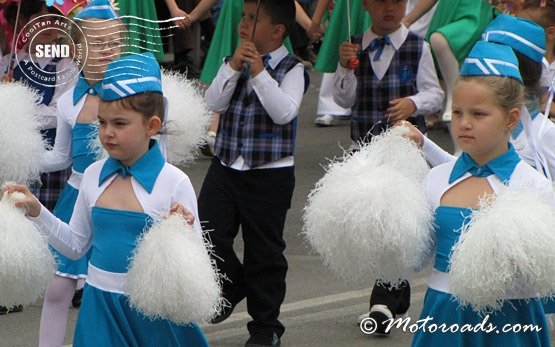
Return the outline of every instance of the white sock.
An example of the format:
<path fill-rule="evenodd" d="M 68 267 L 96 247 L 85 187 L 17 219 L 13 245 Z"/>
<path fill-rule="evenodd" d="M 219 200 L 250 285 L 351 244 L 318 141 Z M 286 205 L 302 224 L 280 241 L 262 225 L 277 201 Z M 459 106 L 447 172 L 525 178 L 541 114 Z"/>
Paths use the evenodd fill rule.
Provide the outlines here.
<path fill-rule="evenodd" d="M 59 347 L 63 345 L 64 340 L 66 333 L 70 304 L 76 289 L 77 281 L 78 280 L 55 275 L 52 280 L 48 285 L 46 290 L 41 317 L 39 335 L 39 347 Z"/>

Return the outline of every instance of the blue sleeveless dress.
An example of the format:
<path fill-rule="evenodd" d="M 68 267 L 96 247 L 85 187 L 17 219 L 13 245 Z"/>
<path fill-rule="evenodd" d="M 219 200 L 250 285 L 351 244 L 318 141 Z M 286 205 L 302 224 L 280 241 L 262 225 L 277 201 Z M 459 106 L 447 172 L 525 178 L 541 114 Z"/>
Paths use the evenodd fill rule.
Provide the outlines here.
<path fill-rule="evenodd" d="M 75 172 L 82 174 L 88 166 L 96 161 L 96 155 L 88 148 L 91 135 L 97 128 L 92 124 L 80 123 L 76 123 L 72 130 L 72 167 Z M 73 278 L 85 278 L 87 273 L 87 268 L 90 251 L 84 256 L 77 260 L 73 260 L 66 257 L 51 247 L 51 249 L 57 260 L 58 265 L 57 274 L 61 276 Z M 78 187 L 74 187 L 70 184 L 66 184 L 62 192 L 54 209 L 54 214 L 64 222 L 69 224 L 78 194 Z"/>
<path fill-rule="evenodd" d="M 130 308 L 127 295 L 101 289 L 87 283 L 84 290 L 83 299 L 76 326 L 73 347 L 112 346 L 122 347 L 129 346 L 183 346 L 200 347 L 209 345 L 197 324 L 177 325 L 167 320 L 159 319 L 151 319 Z M 129 260 L 136 246 L 136 240 L 152 223 L 152 219 L 146 214 L 138 212 L 119 210 L 97 207 L 93 207 L 91 212 L 92 228 L 94 236 L 92 244 L 91 265 L 105 272 L 122 274 L 126 273 L 129 265 Z"/>
<path fill-rule="evenodd" d="M 550 346 L 550 337 L 541 302 L 537 299 L 522 300 L 516 299 L 506 301 L 500 310 L 488 316 L 480 316 L 469 307 L 461 308 L 458 301 L 450 294 L 430 288 L 428 288 L 424 300 L 423 308 L 419 319 L 434 318 L 425 325 L 430 328 L 430 324 L 451 326 L 457 324 L 460 329 L 456 332 L 442 332 L 440 328 L 433 332 L 428 329 L 420 329 L 415 333 L 412 343 L 413 347 L 445 346 L 454 347 L 475 347 L 506 346 L 517 347 Z M 450 251 L 460 236 L 460 228 L 471 213 L 472 209 L 446 206 L 439 206 L 436 210 L 435 220 L 436 226 L 436 251 L 434 269 L 443 272 L 448 272 Z M 502 331 L 507 324 L 516 327 L 530 324 L 541 328 L 541 332 L 523 332 L 515 333 Z M 466 325 L 484 327 L 477 332 L 469 331 L 461 332 L 461 328 Z M 489 333 L 483 331 L 492 329 Z"/>

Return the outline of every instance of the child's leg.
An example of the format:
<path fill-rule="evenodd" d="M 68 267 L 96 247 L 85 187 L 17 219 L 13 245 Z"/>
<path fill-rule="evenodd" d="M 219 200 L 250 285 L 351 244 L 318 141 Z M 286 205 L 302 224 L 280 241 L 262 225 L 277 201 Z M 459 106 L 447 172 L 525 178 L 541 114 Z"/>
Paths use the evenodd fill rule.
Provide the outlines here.
<path fill-rule="evenodd" d="M 449 45 L 449 44 L 443 34 L 435 32 L 430 36 L 430 44 L 436 58 L 446 86 L 446 101 L 444 113 L 442 117 L 443 121 L 448 123 L 449 130 L 450 130 L 450 126 L 452 107 L 452 94 L 455 83 L 459 75 L 460 68 L 458 62 Z M 460 151 L 455 141 L 452 142 L 456 153 Z"/>
<path fill-rule="evenodd" d="M 448 119 L 444 119 L 444 121 L 450 121 L 452 101 L 452 92 L 457 78 L 459 74 L 459 66 L 458 61 L 452 51 L 445 37 L 440 33 L 435 32 L 430 36 L 430 44 L 436 58 L 447 89 L 446 98 L 446 105 L 444 114 L 448 115 Z"/>
<path fill-rule="evenodd" d="M 223 297 L 234 306 L 244 298 L 243 267 L 232 247 L 239 228 L 239 222 L 234 190 L 238 188 L 233 181 L 233 175 L 235 170 L 223 167 L 217 158 L 214 158 L 204 180 L 198 199 L 198 206 L 199 216 L 203 229 L 207 231 L 214 246 L 215 260 L 218 268 L 229 280 L 223 280 Z"/>
<path fill-rule="evenodd" d="M 315 124 L 321 126 L 327 126 L 334 125 L 336 121 L 336 117 L 347 116 L 351 114 L 351 109 L 346 109 L 336 104 L 333 98 L 333 73 L 324 73 L 322 79 L 318 98 L 317 111 L 317 116 L 315 120 Z"/>
<path fill-rule="evenodd" d="M 39 340 L 39 347 L 58 347 L 63 345 L 64 340 L 66 333 L 70 304 L 76 289 L 77 280 L 75 279 L 55 275 L 47 287 L 44 300 L 40 323 Z"/>
<path fill-rule="evenodd" d="M 293 167 L 286 168 L 263 170 L 252 170 L 244 175 L 249 189 L 244 189 L 239 204 L 243 237 L 245 246 L 244 263 L 244 269 L 248 312 L 253 319 L 248 325 L 249 335 L 265 335 L 269 337 L 274 333 L 279 337 L 284 333 L 284 327 L 278 319 L 281 305 L 285 297 L 286 285 L 285 279 L 288 267 L 284 252 L 286 246 L 283 237 L 283 232 L 287 211 L 290 207 L 295 181 Z"/>

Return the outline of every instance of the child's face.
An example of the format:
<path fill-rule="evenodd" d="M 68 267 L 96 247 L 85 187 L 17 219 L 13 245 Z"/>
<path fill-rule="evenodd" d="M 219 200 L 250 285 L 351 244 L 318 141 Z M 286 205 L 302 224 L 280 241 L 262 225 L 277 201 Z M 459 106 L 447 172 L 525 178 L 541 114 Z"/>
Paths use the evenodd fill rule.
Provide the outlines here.
<path fill-rule="evenodd" d="M 277 40 L 281 40 L 282 31 L 279 30 L 280 24 L 273 24 L 269 15 L 268 15 L 263 7 L 260 8 L 256 26 L 254 40 L 252 40 L 252 33 L 255 25 L 257 4 L 254 2 L 245 2 L 243 9 L 242 18 L 238 26 L 238 33 L 241 41 L 253 41 L 259 51 L 263 51 L 264 47 L 268 46 L 270 42 L 274 42 Z"/>
<path fill-rule="evenodd" d="M 141 113 L 121 107 L 117 102 L 108 102 L 102 101 L 99 106 L 99 112 L 98 117 L 100 125 L 99 132 L 100 141 L 111 157 L 118 159 L 125 165 L 130 166 L 138 160 L 143 154 L 147 152 L 150 138 L 156 134 L 160 128 L 161 122 L 159 117 L 154 116 L 147 120 Z"/>
<path fill-rule="evenodd" d="M 363 6 L 368 12 L 371 18 L 372 24 L 372 29 L 376 34 L 381 35 L 390 34 L 399 28 L 401 21 L 405 15 L 406 5 L 406 0 L 363 0 Z"/>
<path fill-rule="evenodd" d="M 504 152 L 508 142 L 510 131 L 517 125 L 519 110 L 515 108 L 508 113 L 496 103 L 494 94 L 486 84 L 473 81 L 458 81 L 454 89 L 452 107 L 452 135 L 462 150 L 468 153 L 477 161 L 481 159 L 491 160 Z"/>
<path fill-rule="evenodd" d="M 122 26 L 116 21 L 104 21 L 96 20 L 94 21 L 88 21 L 81 26 L 87 40 L 87 46 L 88 54 L 84 69 L 86 75 L 97 81 L 102 79 L 108 64 L 112 61 L 118 58 L 122 50 L 122 44 L 121 33 L 117 32 L 122 30 Z"/>

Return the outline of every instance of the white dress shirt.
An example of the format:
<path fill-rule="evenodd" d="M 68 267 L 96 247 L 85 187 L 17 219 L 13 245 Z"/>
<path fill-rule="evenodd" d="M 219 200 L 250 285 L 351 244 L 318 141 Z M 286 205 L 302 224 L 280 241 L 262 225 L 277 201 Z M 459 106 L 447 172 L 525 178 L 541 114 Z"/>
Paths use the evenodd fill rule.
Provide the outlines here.
<path fill-rule="evenodd" d="M 254 90 L 262 105 L 275 124 L 282 125 L 289 123 L 297 116 L 304 92 L 304 67 L 300 62 L 286 73 L 281 83 L 277 83 L 265 69 L 247 82 L 247 92 Z M 226 112 L 229 106 L 237 84 L 242 71 L 236 71 L 226 62 L 220 68 L 210 87 L 206 90 L 205 101 L 210 111 L 222 114 Z M 274 69 L 289 53 L 284 45 L 269 53 L 271 57 L 268 63 Z M 294 162 L 293 155 L 255 168 L 260 169 L 293 166 Z M 244 157 L 240 156 L 230 167 L 234 169 L 243 171 L 251 169 L 244 161 Z"/>
<path fill-rule="evenodd" d="M 444 93 L 439 84 L 428 42 L 424 42 L 416 76 L 416 82 L 418 93 L 409 97 L 414 103 L 416 107 L 416 111 L 414 115 L 419 114 L 425 115 L 440 111 L 442 106 Z M 338 64 L 334 80 L 334 99 L 337 104 L 343 107 L 348 108 L 354 105 L 356 98 L 357 80 L 353 70 L 345 68 Z M 369 52 L 370 61 L 377 78 L 381 80 L 385 75 L 389 67 L 393 57 L 405 41 L 408 35 L 409 31 L 403 24 L 401 27 L 389 35 L 392 45 L 386 45 L 381 55 L 380 60 L 374 61 L 373 59 L 377 51 Z M 363 34 L 362 43 L 362 49 L 368 46 L 378 36 L 370 29 Z"/>

